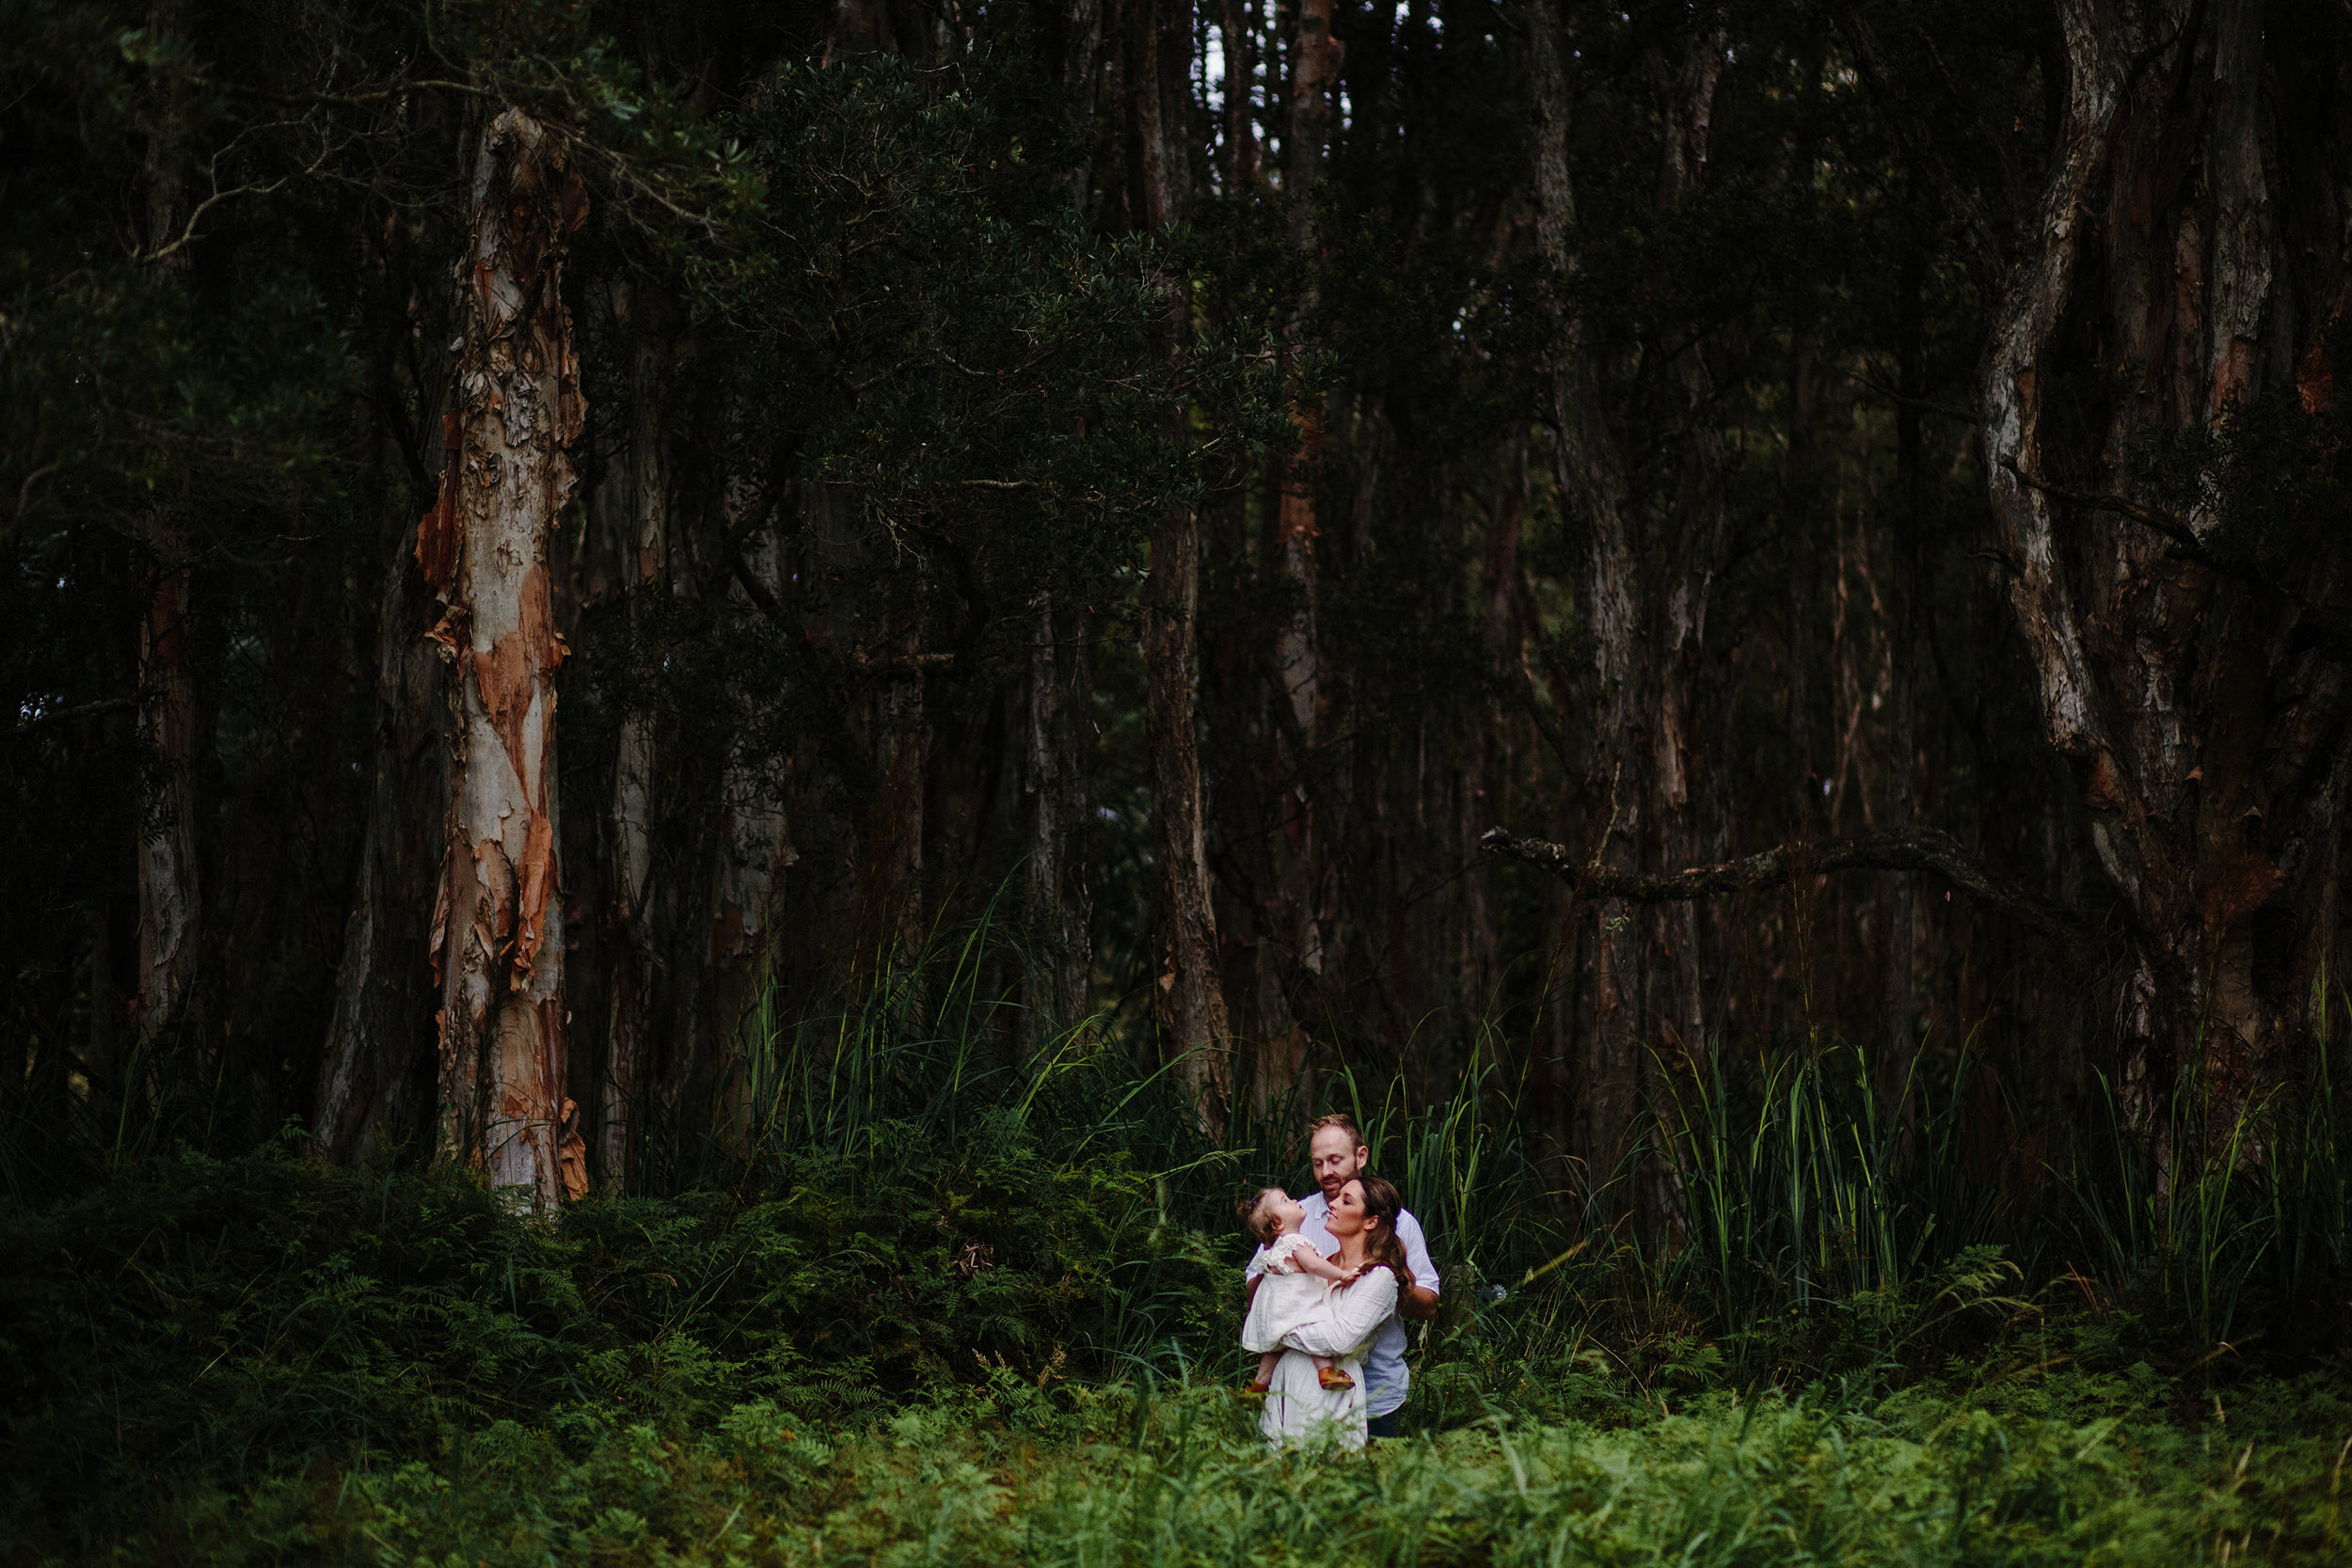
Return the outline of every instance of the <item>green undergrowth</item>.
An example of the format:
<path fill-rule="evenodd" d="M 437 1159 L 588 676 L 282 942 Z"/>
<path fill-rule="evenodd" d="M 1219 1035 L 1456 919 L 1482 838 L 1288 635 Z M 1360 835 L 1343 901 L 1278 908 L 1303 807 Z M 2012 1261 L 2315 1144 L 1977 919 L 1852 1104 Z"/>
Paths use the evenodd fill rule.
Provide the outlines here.
<path fill-rule="evenodd" d="M 2148 1338 L 2114 1310 L 2061 1312 L 2011 1294 L 2015 1271 L 1972 1254 L 1899 1302 L 1862 1295 L 1820 1306 L 1804 1331 L 1836 1353 L 1768 1373 L 1664 1298 L 1594 1300 L 1574 1267 L 1508 1289 L 1458 1290 L 1417 1346 L 1406 1440 L 1368 1456 L 1266 1456 L 1235 1393 L 1235 1244 L 1169 1217 L 1167 1183 L 1112 1152 L 1092 1163 L 1048 1160 L 1012 1129 L 977 1126 L 954 1152 L 903 1146 L 888 1160 L 811 1162 L 768 1189 L 585 1203 L 535 1218 L 451 1173 L 361 1174 L 316 1164 L 288 1142 L 230 1162 L 186 1153 L 127 1164 L 78 1197 L 0 1209 L 0 1361 L 6 1538 L 15 1561 L 424 1563 L 1364 1561 L 2010 1562 L 2138 1561 L 2158 1551 L 2283 1561 L 2339 1561 L 2348 1543 L 2337 1512 L 2352 1415 L 2340 1377 L 2280 1378 L 2132 1359 Z"/>
<path fill-rule="evenodd" d="M 1359 1454 L 1268 1454 L 1229 1388 L 1126 1385 L 1041 1404 L 1031 1380 L 1006 1370 L 960 1393 L 849 1431 L 817 1427 L 767 1401 L 740 1406 L 693 1438 L 606 1414 L 569 1412 L 536 1429 L 507 1420 L 452 1440 L 429 1461 L 382 1457 L 276 1476 L 244 1492 L 184 1495 L 110 1555 L 120 1562 L 425 1564 L 916 1564 L 1470 1563 L 2133 1563 L 2161 1560 L 2341 1562 L 2352 1541 L 2342 1509 L 2340 1433 L 2352 1421 L 2352 1402 L 2334 1386 L 2263 1383 L 2239 1391 L 2237 1407 L 2185 1427 L 2151 1415 L 2132 1379 L 2092 1379 L 2039 1393 L 2077 1408 L 2067 1416 L 1915 1389 L 1856 1406 L 1820 1395 L 1711 1393 L 1679 1409 L 1546 1423 L 1498 1418 Z"/>
<path fill-rule="evenodd" d="M 2175 1125 L 2220 1130 L 2165 1151 L 2114 1117 L 2014 1186 L 1992 1180 L 2009 1122 L 1967 1053 L 1938 1058 L 1893 1113 L 1866 1053 L 1824 1041 L 1667 1073 L 1650 1134 L 1611 1172 L 1563 1160 L 1530 1129 L 1488 1033 L 1441 1096 L 1339 1070 L 1301 1097 L 1242 1103 L 1211 1139 L 1166 1064 L 1092 1021 L 1022 1052 L 1004 1049 L 1009 1010 L 981 995 L 984 930 L 826 1018 L 756 1017 L 726 1128 L 663 1134 L 669 1196 L 597 1197 L 534 1216 L 453 1170 L 350 1171 L 310 1159 L 299 1132 L 236 1157 L 167 1147 L 167 1125 L 0 1135 L 0 1544 L 14 1561 L 451 1563 L 735 1561 L 1835 1561 L 2344 1560 L 2337 1511 L 2352 1424 L 2342 1385 L 2352 1334 L 2352 1160 L 2332 1071 L 2217 1117 L 2185 1078 Z M 1416 1330 L 1404 1441 L 1371 1456 L 1267 1457 L 1240 1406 L 1238 1193 L 1304 1179 L 1300 1128 L 1329 1107 L 1348 1108 L 1424 1227 L 1444 1280 L 1438 1321 Z"/>
<path fill-rule="evenodd" d="M 140 1517 L 159 1492 L 184 1485 L 244 1488 L 324 1457 L 439 1454 L 468 1433 L 589 1418 L 644 1425 L 666 1439 L 709 1429 L 739 1405 L 762 1401 L 796 1418 L 842 1422 L 998 1372 L 1045 1382 L 1104 1378 L 1169 1344 L 1226 1344 L 1238 1327 L 1229 1264 L 1200 1233 L 1162 1220 L 1152 1181 L 1116 1160 L 1047 1166 L 1024 1144 L 979 1135 L 961 1151 L 849 1169 L 814 1164 L 769 1192 L 582 1202 L 548 1218 L 522 1215 L 462 1176 L 342 1171 L 274 1148 L 230 1163 L 188 1153 L 126 1167 L 82 1196 L 41 1209 L 0 1205 L 0 1376 L 9 1390 L 0 1445 L 0 1487 L 9 1532 L 56 1544 L 89 1544 Z"/>

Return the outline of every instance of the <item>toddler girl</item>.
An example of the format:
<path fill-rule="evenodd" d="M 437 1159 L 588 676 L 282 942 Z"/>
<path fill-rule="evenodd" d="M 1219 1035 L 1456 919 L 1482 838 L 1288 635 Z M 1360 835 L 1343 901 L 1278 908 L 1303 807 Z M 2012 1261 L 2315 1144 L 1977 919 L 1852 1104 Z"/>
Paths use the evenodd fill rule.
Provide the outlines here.
<path fill-rule="evenodd" d="M 1330 1289 L 1348 1285 L 1355 1275 L 1332 1263 L 1300 1232 L 1306 1211 L 1281 1188 L 1267 1188 L 1242 1206 L 1245 1228 L 1259 1243 L 1263 1271 L 1240 1336 L 1245 1349 L 1263 1352 L 1258 1376 L 1248 1386 L 1252 1393 L 1266 1393 L 1283 1350 L 1282 1338 L 1300 1324 L 1322 1317 L 1328 1308 Z M 1328 1356 L 1311 1356 L 1321 1387 L 1333 1390 L 1354 1387 L 1354 1380 L 1332 1365 Z"/>

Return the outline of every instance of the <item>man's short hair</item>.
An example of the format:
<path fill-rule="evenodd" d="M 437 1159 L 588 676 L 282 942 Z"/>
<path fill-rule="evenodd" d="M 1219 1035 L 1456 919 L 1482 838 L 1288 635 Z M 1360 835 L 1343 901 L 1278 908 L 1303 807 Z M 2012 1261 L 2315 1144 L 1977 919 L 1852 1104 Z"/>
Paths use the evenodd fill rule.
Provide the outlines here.
<path fill-rule="evenodd" d="M 1354 1119 L 1345 1113 L 1334 1112 L 1318 1117 L 1310 1124 L 1307 1134 L 1308 1141 L 1311 1147 L 1313 1137 L 1322 1131 L 1335 1128 L 1346 1132 L 1350 1149 L 1366 1147 L 1363 1135 Z"/>

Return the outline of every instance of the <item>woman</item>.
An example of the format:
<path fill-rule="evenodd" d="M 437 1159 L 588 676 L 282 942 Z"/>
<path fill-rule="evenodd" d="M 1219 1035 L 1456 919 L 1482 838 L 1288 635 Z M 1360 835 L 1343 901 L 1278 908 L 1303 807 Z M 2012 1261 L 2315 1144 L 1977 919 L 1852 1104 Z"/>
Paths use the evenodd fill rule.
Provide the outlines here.
<path fill-rule="evenodd" d="M 1367 1173 L 1346 1182 L 1331 1204 L 1325 1227 L 1341 1246 L 1333 1260 L 1343 1270 L 1361 1277 L 1333 1294 L 1329 1316 L 1295 1328 L 1282 1339 L 1284 1352 L 1273 1373 L 1260 1427 L 1271 1445 L 1277 1448 L 1327 1433 L 1348 1449 L 1361 1449 L 1366 1441 L 1366 1411 L 1360 1364 L 1364 1353 L 1395 1309 L 1401 1290 L 1412 1282 L 1394 1227 L 1402 1201 L 1392 1184 Z M 1329 1356 L 1336 1367 L 1351 1374 L 1352 1386 L 1337 1388 L 1323 1387 L 1313 1357 Z"/>

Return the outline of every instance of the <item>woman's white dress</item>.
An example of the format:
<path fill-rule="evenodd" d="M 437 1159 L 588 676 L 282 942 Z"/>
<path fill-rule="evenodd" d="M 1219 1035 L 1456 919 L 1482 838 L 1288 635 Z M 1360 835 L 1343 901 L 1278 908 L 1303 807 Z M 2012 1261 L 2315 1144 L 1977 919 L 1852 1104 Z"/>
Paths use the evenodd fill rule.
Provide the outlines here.
<path fill-rule="evenodd" d="M 1375 1338 L 1397 1307 L 1398 1289 L 1394 1273 L 1386 1267 L 1374 1270 L 1346 1289 L 1329 1291 L 1329 1308 L 1320 1317 L 1295 1327 L 1283 1338 L 1285 1352 L 1275 1369 L 1261 1422 L 1261 1431 L 1274 1448 L 1328 1438 L 1350 1449 L 1365 1445 L 1367 1418 L 1362 1361 Z M 1336 1391 L 1321 1388 L 1311 1355 L 1327 1355 L 1354 1379 L 1355 1386 Z"/>
<path fill-rule="evenodd" d="M 1263 1265 L 1263 1272 L 1240 1336 L 1244 1349 L 1260 1354 L 1277 1348 L 1288 1333 L 1328 1313 L 1332 1292 L 1328 1280 L 1304 1271 L 1298 1260 L 1300 1253 L 1319 1259 L 1320 1251 L 1303 1235 L 1293 1231 L 1260 1248 L 1251 1265 Z"/>

